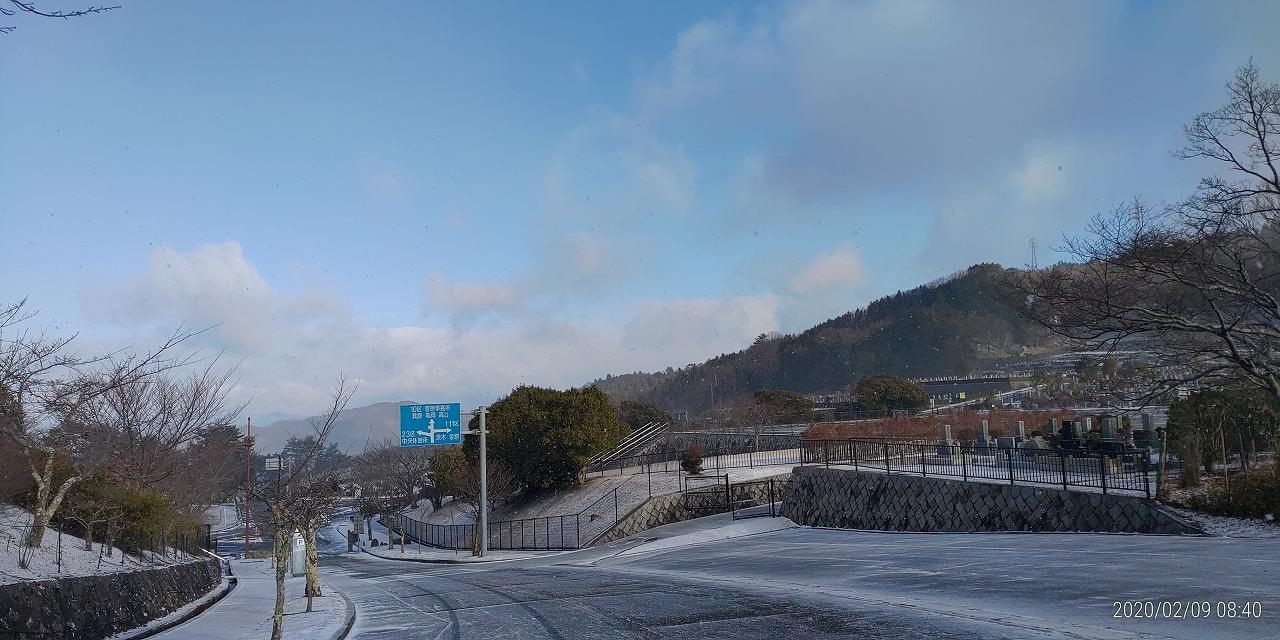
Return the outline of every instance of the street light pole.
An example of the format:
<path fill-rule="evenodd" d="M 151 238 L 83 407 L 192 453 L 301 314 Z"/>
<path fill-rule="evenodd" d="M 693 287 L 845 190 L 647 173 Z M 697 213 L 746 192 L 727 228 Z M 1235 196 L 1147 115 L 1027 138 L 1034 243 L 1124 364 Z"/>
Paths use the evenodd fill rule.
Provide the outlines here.
<path fill-rule="evenodd" d="M 479 448 L 480 498 L 479 517 L 479 533 L 480 538 L 479 551 L 479 557 L 485 557 L 488 548 L 487 525 L 488 521 L 487 504 L 487 478 L 486 421 L 487 407 L 481 406 L 478 410 L 480 419 Z"/>

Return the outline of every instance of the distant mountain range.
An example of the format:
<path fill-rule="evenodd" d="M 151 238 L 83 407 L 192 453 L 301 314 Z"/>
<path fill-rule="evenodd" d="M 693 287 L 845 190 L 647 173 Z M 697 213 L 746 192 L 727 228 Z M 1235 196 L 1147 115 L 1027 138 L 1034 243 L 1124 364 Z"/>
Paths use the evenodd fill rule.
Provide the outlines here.
<path fill-rule="evenodd" d="M 399 406 L 403 404 L 415 404 L 414 400 L 397 402 L 382 402 L 343 411 L 335 424 L 329 440 L 351 456 L 361 452 L 367 442 L 389 437 L 399 440 Z M 291 435 L 301 438 L 313 433 L 310 419 L 299 419 L 279 420 L 259 427 L 255 424 L 253 434 L 256 440 L 255 449 L 259 452 L 279 452 Z"/>
<path fill-rule="evenodd" d="M 862 376 L 887 372 L 909 377 L 969 374 L 1005 359 L 1053 346 L 1052 334 L 1024 320 L 997 299 L 997 290 L 1004 267 L 981 263 L 956 274 L 907 291 L 888 296 L 795 335 L 761 335 L 749 348 L 676 370 L 609 376 L 591 383 L 608 393 L 614 401 L 629 400 L 650 402 L 667 411 L 679 409 L 696 412 L 744 403 L 749 395 L 759 388 L 788 389 L 808 394 L 836 392 L 850 387 Z"/>

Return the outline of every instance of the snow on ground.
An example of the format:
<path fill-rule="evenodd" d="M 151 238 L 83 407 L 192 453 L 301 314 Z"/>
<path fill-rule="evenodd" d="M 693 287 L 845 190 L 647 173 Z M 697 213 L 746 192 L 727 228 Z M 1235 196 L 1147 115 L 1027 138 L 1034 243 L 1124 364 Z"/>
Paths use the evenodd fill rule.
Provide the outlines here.
<path fill-rule="evenodd" d="M 269 560 L 232 560 L 231 564 L 239 583 L 227 596 L 203 613 L 188 621 L 154 636 L 155 640 L 265 640 L 270 638 L 275 594 L 275 572 Z M 313 598 L 313 612 L 307 613 L 304 592 L 305 577 L 290 577 L 285 579 L 284 635 L 285 640 L 328 640 L 341 634 L 349 619 L 346 600 L 334 589 L 322 580 L 323 597 Z"/>
<path fill-rule="evenodd" d="M 787 518 L 757 518 L 741 521 L 731 521 L 727 524 L 721 524 L 702 530 L 655 540 L 629 548 L 619 553 L 620 557 L 649 553 L 734 538 L 794 528 L 798 526 Z"/>
<path fill-rule="evenodd" d="M 443 505 L 441 509 L 429 511 L 427 517 L 423 520 L 413 515 L 409 516 L 431 524 L 440 525 L 472 524 L 475 520 L 461 501 L 453 501 Z"/>
<path fill-rule="evenodd" d="M 1173 511 L 1181 517 L 1202 529 L 1207 535 L 1237 538 L 1280 538 L 1280 527 L 1274 522 L 1268 522 L 1263 520 L 1218 516 L 1210 515 L 1166 504 L 1165 506 Z"/>
<path fill-rule="evenodd" d="M 107 557 L 102 544 L 95 543 L 91 551 L 86 549 L 82 538 L 65 533 L 61 534 L 61 553 L 59 559 L 59 534 L 53 528 L 46 528 L 40 548 L 28 550 L 20 545 L 32 521 L 32 515 L 24 510 L 8 505 L 0 505 L 0 585 L 28 580 L 74 576 L 96 575 L 152 568 L 158 566 L 191 562 L 198 559 L 180 551 L 175 555 L 161 555 L 143 551 L 143 557 L 125 554 L 116 548 L 112 557 Z M 22 569 L 19 565 L 20 555 L 30 551 L 28 569 Z"/>
<path fill-rule="evenodd" d="M 497 508 L 489 515 L 492 522 L 583 514 L 589 521 L 592 514 L 606 518 L 611 525 L 615 512 L 624 515 L 642 504 L 651 497 L 679 493 L 688 484 L 692 483 L 694 487 L 723 482 L 722 475 L 728 475 L 731 483 L 747 482 L 789 473 L 795 465 L 787 464 L 716 470 L 714 457 L 704 460 L 704 474 L 692 477 L 677 471 L 644 473 L 642 468 L 625 469 L 623 475 L 590 476 L 582 485 L 563 489 L 539 496 L 530 501 Z M 421 506 L 408 513 L 409 517 L 432 524 L 473 524 L 474 518 L 461 503 L 448 503 L 439 510 L 431 511 L 429 505 Z M 613 497 L 615 490 L 618 496 L 616 506 Z"/>

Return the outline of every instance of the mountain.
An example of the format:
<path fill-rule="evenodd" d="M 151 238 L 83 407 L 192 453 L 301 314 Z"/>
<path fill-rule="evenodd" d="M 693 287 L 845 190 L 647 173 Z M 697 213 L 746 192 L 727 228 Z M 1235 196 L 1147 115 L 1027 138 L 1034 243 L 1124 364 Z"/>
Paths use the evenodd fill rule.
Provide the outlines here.
<path fill-rule="evenodd" d="M 339 419 L 334 425 L 329 441 L 336 444 L 344 452 L 354 455 L 362 451 L 367 441 L 390 437 L 399 441 L 399 406 L 403 404 L 417 404 L 413 401 L 383 402 L 345 410 L 339 414 Z M 313 432 L 309 419 L 278 420 L 261 427 L 255 426 L 253 432 L 256 441 L 255 448 L 258 452 L 279 452 L 290 436 L 304 437 Z"/>
<path fill-rule="evenodd" d="M 995 264 L 981 264 L 928 284 L 876 300 L 863 309 L 855 310 L 794 335 L 761 335 L 749 348 L 677 370 L 611 376 L 592 382 L 617 402 L 625 399 L 650 402 L 665 410 L 683 409 L 693 412 L 738 404 L 759 388 L 788 389 L 808 394 L 837 392 L 852 385 L 862 376 L 887 372 L 909 377 L 970 374 L 979 370 L 982 363 L 1018 355 L 1044 346 L 1052 340 L 1047 331 L 1024 320 L 997 299 L 998 282 L 1005 269 Z"/>

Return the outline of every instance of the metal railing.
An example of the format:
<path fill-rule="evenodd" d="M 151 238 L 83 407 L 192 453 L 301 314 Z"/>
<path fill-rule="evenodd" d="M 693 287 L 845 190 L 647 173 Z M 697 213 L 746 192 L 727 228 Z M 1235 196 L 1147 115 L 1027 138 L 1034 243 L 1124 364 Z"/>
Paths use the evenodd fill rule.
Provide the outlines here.
<path fill-rule="evenodd" d="M 589 506 L 578 513 L 488 522 L 488 548 L 511 550 L 571 550 L 589 546 L 629 513 L 634 506 L 624 503 L 626 492 L 620 498 L 619 489 L 626 488 L 625 482 L 599 498 Z M 407 538 L 422 545 L 445 549 L 472 549 L 475 542 L 475 524 L 436 524 L 419 521 L 402 514 L 396 514 L 390 518 Z"/>
<path fill-rule="evenodd" d="M 1100 489 L 1104 494 L 1115 491 L 1141 494 L 1150 499 L 1153 470 L 1148 453 L 1142 452 L 1115 453 L 1054 449 L 1000 448 L 963 443 L 945 444 L 904 443 L 849 438 L 849 439 L 804 440 L 800 464 L 844 465 L 891 474 L 900 473 L 961 479 L 967 481 L 994 481 L 1011 484 L 1060 486 L 1064 488 Z"/>
<path fill-rule="evenodd" d="M 706 471 L 763 466 L 800 464 L 802 439 L 798 436 L 770 436 L 768 446 L 718 447 L 704 447 L 703 467 Z M 686 450 L 624 457 L 588 466 L 584 473 L 589 476 L 622 475 L 679 471 Z"/>

